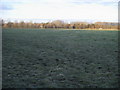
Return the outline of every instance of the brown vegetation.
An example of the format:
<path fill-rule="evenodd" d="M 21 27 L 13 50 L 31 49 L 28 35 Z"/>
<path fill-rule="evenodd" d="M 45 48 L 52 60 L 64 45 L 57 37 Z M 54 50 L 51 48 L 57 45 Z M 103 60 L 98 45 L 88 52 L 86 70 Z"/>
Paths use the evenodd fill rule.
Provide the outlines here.
<path fill-rule="evenodd" d="M 72 22 L 69 24 L 64 22 L 60 20 L 56 20 L 51 22 L 43 23 L 39 23 L 25 22 L 24 21 L 18 22 L 17 21 L 13 22 L 10 21 L 6 23 L 6 21 L 5 23 L 3 19 L 2 22 L 2 27 L 5 28 L 57 28 L 72 29 L 118 29 L 118 23 L 108 22 L 97 22 L 93 23 L 81 22 Z"/>

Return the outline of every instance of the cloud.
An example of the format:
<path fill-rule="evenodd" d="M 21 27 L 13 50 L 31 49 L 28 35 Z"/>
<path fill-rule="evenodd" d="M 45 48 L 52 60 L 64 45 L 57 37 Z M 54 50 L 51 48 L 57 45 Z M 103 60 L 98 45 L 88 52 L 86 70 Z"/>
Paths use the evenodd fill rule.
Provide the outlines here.
<path fill-rule="evenodd" d="M 1 5 L 0 3 L 0 10 L 12 10 L 14 8 L 10 5 Z"/>
<path fill-rule="evenodd" d="M 117 21 L 118 13 L 117 7 L 118 8 L 116 5 L 118 0 L 4 0 L 4 4 L 6 5 L 4 6 L 10 6 L 11 4 L 12 8 L 10 10 L 8 7 L 9 11 L 5 11 L 5 7 L 3 9 L 4 15 L 1 17 L 6 18 L 10 18 L 23 19 L 21 18 L 28 19 L 63 19 L 72 20 L 70 19 L 77 20 L 85 20 L 102 21 Z M 5 2 L 9 2 L 7 3 L 5 3 Z"/>
<path fill-rule="evenodd" d="M 0 3 L 0 10 L 13 10 L 15 8 L 13 7 L 21 4 L 24 2 L 20 2 L 23 0 L 19 1 L 21 0 L 1 0 Z"/>
<path fill-rule="evenodd" d="M 78 5 L 85 4 L 96 4 L 108 6 L 108 5 L 111 6 L 117 6 L 118 5 L 118 1 L 120 0 L 83 0 L 85 1 L 81 0 L 75 0 L 71 3 Z"/>

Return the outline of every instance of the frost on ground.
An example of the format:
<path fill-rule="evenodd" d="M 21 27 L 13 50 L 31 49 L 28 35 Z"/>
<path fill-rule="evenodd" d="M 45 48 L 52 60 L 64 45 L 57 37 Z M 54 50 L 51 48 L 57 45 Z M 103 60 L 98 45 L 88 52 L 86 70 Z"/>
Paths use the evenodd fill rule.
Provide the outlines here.
<path fill-rule="evenodd" d="M 4 29 L 3 32 L 3 84 L 3 88 L 37 88 L 47 88 L 45 87 L 52 88 L 87 88 L 85 87 L 92 88 L 113 88 L 118 87 L 118 62 L 117 58 L 118 52 L 118 46 L 117 31 L 104 31 L 70 30 L 47 30 L 19 29 Z"/>

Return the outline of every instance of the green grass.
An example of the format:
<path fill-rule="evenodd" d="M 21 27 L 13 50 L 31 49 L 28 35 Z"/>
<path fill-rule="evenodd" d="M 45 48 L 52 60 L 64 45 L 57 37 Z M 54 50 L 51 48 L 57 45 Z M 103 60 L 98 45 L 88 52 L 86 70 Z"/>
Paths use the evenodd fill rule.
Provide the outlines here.
<path fill-rule="evenodd" d="M 45 29 L 41 30 L 33 29 L 3 29 L 3 41 L 2 45 L 3 53 L 3 88 L 37 88 L 92 88 L 114 88 L 118 87 L 118 62 L 117 58 L 118 52 L 118 32 L 116 31 L 101 31 L 74 30 L 49 30 Z"/>

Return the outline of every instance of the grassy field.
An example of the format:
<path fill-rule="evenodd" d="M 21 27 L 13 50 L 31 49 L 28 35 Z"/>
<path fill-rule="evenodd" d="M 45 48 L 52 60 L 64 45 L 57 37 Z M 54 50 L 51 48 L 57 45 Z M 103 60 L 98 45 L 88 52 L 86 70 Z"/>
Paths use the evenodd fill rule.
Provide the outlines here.
<path fill-rule="evenodd" d="M 11 88 L 9 87 L 16 88 L 61 88 L 114 88 L 118 87 L 118 58 L 117 60 L 118 54 L 118 32 L 116 31 L 110 31 L 80 30 L 48 30 L 42 29 L 44 30 L 24 29 L 3 29 L 3 43 L 2 41 L 3 57 L 2 61 L 3 67 L 3 88 Z"/>

